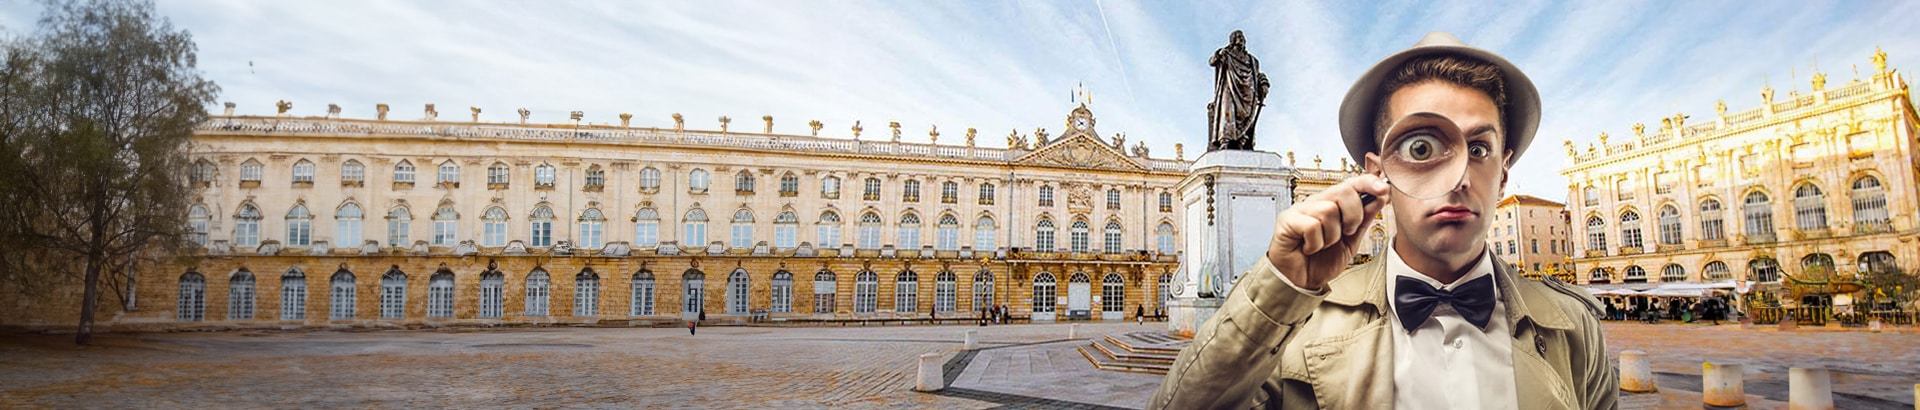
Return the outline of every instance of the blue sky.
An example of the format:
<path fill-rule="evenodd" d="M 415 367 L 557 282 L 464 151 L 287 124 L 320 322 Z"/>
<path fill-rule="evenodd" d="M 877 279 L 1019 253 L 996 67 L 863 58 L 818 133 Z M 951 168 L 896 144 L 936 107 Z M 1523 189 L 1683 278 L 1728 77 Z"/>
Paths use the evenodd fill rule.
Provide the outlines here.
<path fill-rule="evenodd" d="M 1920 68 L 1920 2 L 1841 1 L 1825 2 L 1232 2 L 1026 1 L 928 2 L 807 1 L 598 2 L 418 1 L 232 1 L 168 0 L 157 5 L 161 13 L 193 34 L 199 45 L 199 65 L 242 114 L 272 114 L 274 101 L 290 100 L 296 115 L 323 115 L 328 102 L 342 105 L 346 117 L 372 118 L 375 103 L 391 103 L 394 118 L 419 118 L 423 103 L 435 103 L 444 120 L 465 121 L 469 105 L 483 108 L 482 121 L 514 121 L 517 108 L 529 108 L 535 122 L 566 122 L 567 111 L 584 111 L 588 122 L 618 123 L 618 113 L 633 113 L 635 126 L 671 126 L 671 113 L 683 113 L 690 128 L 716 129 L 718 116 L 732 116 L 735 129 L 759 130 L 761 115 L 774 115 L 776 132 L 806 134 L 809 119 L 825 122 L 824 136 L 847 138 L 854 121 L 863 121 L 866 138 L 881 138 L 887 121 L 900 121 L 907 139 L 923 141 L 930 125 L 939 125 L 945 143 L 958 143 L 965 127 L 979 128 L 981 145 L 1000 146 L 1009 130 L 1060 132 L 1077 83 L 1091 92 L 1100 132 L 1146 142 L 1156 157 L 1171 156 L 1173 143 L 1185 143 L 1189 160 L 1203 152 L 1211 75 L 1205 59 L 1239 28 L 1275 86 L 1259 124 L 1258 149 L 1297 152 L 1302 166 L 1319 154 L 1330 166 L 1343 156 L 1335 114 L 1345 90 L 1370 64 L 1436 30 L 1451 31 L 1468 43 L 1501 53 L 1529 73 L 1543 94 L 1544 120 L 1534 146 L 1516 167 L 1509 191 L 1565 200 L 1563 139 L 1583 145 L 1601 132 L 1628 136 L 1633 122 L 1651 123 L 1678 111 L 1709 118 L 1715 101 L 1724 98 L 1733 111 L 1759 106 L 1761 86 L 1806 91 L 1815 66 L 1838 85 L 1872 69 L 1868 59 L 1876 45 L 1887 50 L 1892 68 Z M 0 27 L 15 35 L 31 30 L 41 8 L 35 1 L 0 0 Z"/>

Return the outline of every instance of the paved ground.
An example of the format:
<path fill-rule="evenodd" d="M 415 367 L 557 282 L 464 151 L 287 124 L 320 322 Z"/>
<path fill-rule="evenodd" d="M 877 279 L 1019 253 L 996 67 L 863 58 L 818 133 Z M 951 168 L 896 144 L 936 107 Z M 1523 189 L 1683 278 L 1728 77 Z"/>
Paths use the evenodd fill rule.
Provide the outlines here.
<path fill-rule="evenodd" d="M 523 329 L 342 332 L 332 331 L 196 333 L 106 335 L 96 347 L 71 347 L 70 336 L 0 335 L 0 407 L 176 408 L 235 407 L 752 407 L 952 408 L 1141 406 L 1161 377 L 1094 370 L 1072 349 L 1083 341 L 1066 341 L 1067 325 L 1000 326 L 763 328 L 709 327 L 690 337 L 684 329 Z M 1698 378 L 1702 357 L 1747 362 L 1749 387 L 1756 408 L 1783 407 L 1787 366 L 1816 365 L 1835 369 L 1834 387 L 1845 408 L 1912 407 L 1911 385 L 1920 382 L 1920 333 L 1910 328 L 1886 333 L 1809 331 L 1788 332 L 1725 326 L 1608 324 L 1610 350 L 1646 349 L 1663 386 L 1662 407 L 1698 407 Z M 912 393 L 918 354 L 942 353 L 952 388 L 939 394 Z M 1081 325 L 1080 338 L 1141 329 L 1128 323 Z M 983 349 L 960 353 L 963 331 L 978 330 Z"/>

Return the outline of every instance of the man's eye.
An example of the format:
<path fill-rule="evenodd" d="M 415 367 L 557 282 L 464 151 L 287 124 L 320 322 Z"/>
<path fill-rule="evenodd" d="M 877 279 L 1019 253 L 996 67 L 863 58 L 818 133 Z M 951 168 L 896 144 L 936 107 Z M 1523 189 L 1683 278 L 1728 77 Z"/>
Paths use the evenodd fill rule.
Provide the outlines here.
<path fill-rule="evenodd" d="M 1419 134 L 1402 139 L 1397 150 L 1399 156 L 1406 160 L 1415 161 L 1426 161 L 1434 158 L 1439 147 L 1439 140 L 1431 135 Z"/>
<path fill-rule="evenodd" d="M 1485 158 L 1491 154 L 1491 149 L 1483 144 L 1474 144 L 1469 147 L 1468 152 L 1471 157 L 1476 158 Z"/>

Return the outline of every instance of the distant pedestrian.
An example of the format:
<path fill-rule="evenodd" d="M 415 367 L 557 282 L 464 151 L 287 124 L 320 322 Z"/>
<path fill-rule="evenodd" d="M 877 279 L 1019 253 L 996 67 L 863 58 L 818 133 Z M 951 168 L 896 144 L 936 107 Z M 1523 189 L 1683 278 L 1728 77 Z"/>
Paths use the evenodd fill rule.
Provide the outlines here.
<path fill-rule="evenodd" d="M 703 309 L 699 311 L 698 312 L 698 320 L 701 322 L 705 322 L 703 321 L 707 320 L 707 316 L 704 311 Z"/>
<path fill-rule="evenodd" d="M 696 334 L 697 321 L 687 321 L 687 328 L 688 326 L 690 336 L 691 336 Z"/>
<path fill-rule="evenodd" d="M 1143 305 L 1136 305 L 1136 317 L 1137 325 L 1144 325 L 1145 313 Z"/>

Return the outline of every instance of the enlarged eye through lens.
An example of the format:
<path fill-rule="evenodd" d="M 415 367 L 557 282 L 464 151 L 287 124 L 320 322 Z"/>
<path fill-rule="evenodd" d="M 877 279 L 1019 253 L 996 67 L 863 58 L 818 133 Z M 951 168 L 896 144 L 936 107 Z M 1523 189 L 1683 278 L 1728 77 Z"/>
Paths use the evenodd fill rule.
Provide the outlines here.
<path fill-rule="evenodd" d="M 1405 138 L 1400 143 L 1400 148 L 1397 150 L 1404 160 L 1423 162 L 1433 159 L 1440 144 L 1439 140 L 1434 136 L 1426 134 L 1420 134 Z"/>

